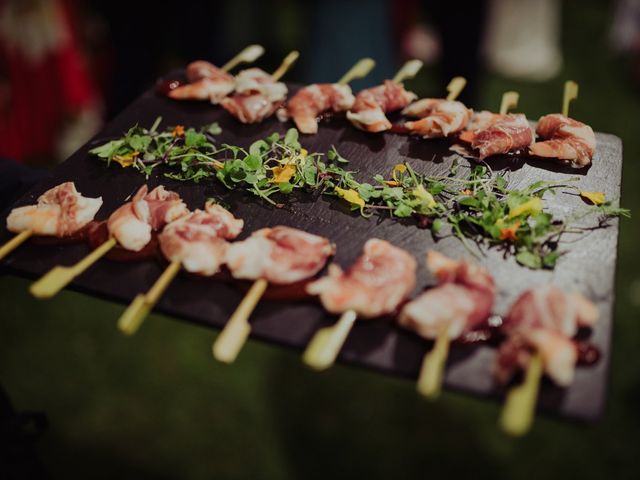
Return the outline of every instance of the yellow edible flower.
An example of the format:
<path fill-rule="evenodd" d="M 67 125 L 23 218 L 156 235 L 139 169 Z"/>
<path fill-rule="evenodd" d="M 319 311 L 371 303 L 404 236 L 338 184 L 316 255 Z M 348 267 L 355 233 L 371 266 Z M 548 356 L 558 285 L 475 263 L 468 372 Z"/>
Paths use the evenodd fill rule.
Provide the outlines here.
<path fill-rule="evenodd" d="M 273 176 L 271 180 L 272 183 L 284 183 L 289 181 L 293 177 L 296 172 L 296 167 L 292 164 L 288 164 L 284 166 L 278 166 L 273 168 Z"/>
<path fill-rule="evenodd" d="M 425 201 L 428 208 L 431 208 L 437 205 L 437 203 L 433 197 L 431 193 L 426 190 L 423 185 L 417 185 L 419 186 L 413 189 L 412 194 L 416 197 L 421 199 Z"/>
<path fill-rule="evenodd" d="M 120 164 L 124 168 L 132 166 L 136 158 L 139 156 L 140 152 L 136 151 L 123 155 L 113 155 L 112 160 Z"/>
<path fill-rule="evenodd" d="M 592 204 L 597 205 L 603 204 L 605 201 L 605 194 L 601 192 L 595 192 L 581 191 L 580 194 L 581 197 L 591 202 Z"/>
<path fill-rule="evenodd" d="M 360 208 L 364 208 L 365 202 L 360 196 L 356 190 L 352 189 L 343 189 L 336 186 L 335 190 L 338 195 L 350 203 L 350 204 L 359 206 Z"/>
<path fill-rule="evenodd" d="M 511 209 L 508 215 L 509 219 L 525 214 L 529 215 L 533 215 L 537 214 L 541 212 L 544 206 L 541 198 L 535 197 L 512 209 Z"/>
<path fill-rule="evenodd" d="M 393 167 L 392 172 L 392 177 L 394 181 L 398 182 L 397 174 L 406 172 L 407 168 L 405 164 L 397 164 Z"/>

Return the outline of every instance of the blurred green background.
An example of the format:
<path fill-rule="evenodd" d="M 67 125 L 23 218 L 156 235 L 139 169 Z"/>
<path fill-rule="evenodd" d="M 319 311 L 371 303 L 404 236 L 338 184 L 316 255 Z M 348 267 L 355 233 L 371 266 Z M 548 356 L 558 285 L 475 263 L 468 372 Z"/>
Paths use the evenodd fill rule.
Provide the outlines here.
<path fill-rule="evenodd" d="M 500 405 L 459 394 L 445 393 L 437 403 L 426 402 L 416 394 L 412 382 L 339 365 L 324 374 L 315 374 L 302 366 L 299 353 L 250 341 L 232 367 L 214 363 L 209 346 L 217 333 L 153 314 L 134 338 L 122 338 L 114 326 L 123 307 L 68 291 L 43 304 L 27 295 L 28 281 L 5 275 L 0 276 L 0 382 L 18 410 L 45 411 L 50 426 L 35 443 L 36 453 L 52 478 L 342 478 L 349 476 L 371 478 L 456 477 L 495 478 L 640 478 L 637 458 L 640 429 L 640 364 L 637 355 L 640 338 L 640 264 L 636 250 L 639 229 L 636 220 L 621 221 L 610 390 L 606 412 L 600 422 L 586 426 L 540 414 L 530 435 L 518 440 L 505 437 L 496 426 Z M 559 109 L 563 81 L 570 78 L 580 81 L 580 97 L 571 114 L 599 130 L 621 136 L 624 146 L 623 206 L 639 213 L 640 87 L 630 74 L 628 63 L 610 53 L 608 38 L 613 3 L 590 1 L 565 3 L 562 27 L 563 71 L 556 79 L 543 83 L 519 82 L 489 74 L 481 85 L 479 108 L 496 108 L 503 90 L 514 89 L 521 93 L 520 109 L 531 118 Z M 419 93 L 436 83 L 431 69 L 410 85 Z"/>

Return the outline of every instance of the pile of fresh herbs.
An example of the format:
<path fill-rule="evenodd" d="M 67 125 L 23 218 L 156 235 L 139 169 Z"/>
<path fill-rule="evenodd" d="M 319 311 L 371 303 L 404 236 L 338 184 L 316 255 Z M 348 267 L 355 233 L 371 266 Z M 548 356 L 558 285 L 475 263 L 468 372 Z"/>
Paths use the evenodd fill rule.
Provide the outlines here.
<path fill-rule="evenodd" d="M 507 190 L 507 179 L 502 175 L 493 173 L 486 164 L 474 165 L 466 175 L 459 175 L 459 167 L 455 160 L 447 176 L 430 176 L 418 174 L 408 163 L 395 165 L 388 179 L 379 174 L 369 182 L 361 182 L 355 178 L 354 172 L 342 168 L 349 162 L 332 147 L 323 161 L 321 153 L 308 153 L 300 144 L 297 130 L 291 128 L 283 138 L 277 133 L 255 142 L 247 149 L 222 143 L 217 145 L 213 136 L 221 132 L 216 123 L 197 130 L 178 126 L 158 132 L 159 118 L 149 130 L 135 126 L 123 137 L 95 148 L 89 152 L 107 161 L 134 168 L 148 176 L 160 164 L 169 168 L 163 175 L 173 179 L 197 181 L 213 176 L 227 188 L 245 190 L 272 204 L 277 204 L 273 197 L 290 193 L 296 188 L 342 198 L 362 215 L 384 214 L 400 218 L 414 218 L 421 228 L 430 228 L 434 236 L 455 235 L 476 256 L 482 251 L 470 244 L 498 247 L 513 255 L 520 264 L 534 269 L 554 267 L 561 253 L 558 248 L 561 234 L 605 226 L 608 220 L 616 216 L 629 216 L 629 211 L 615 206 L 599 192 L 582 192 L 571 184 L 539 181 L 519 190 Z M 593 205 L 570 218 L 557 219 L 544 208 L 545 194 L 554 194 L 562 188 L 565 194 L 579 194 Z M 575 222 L 594 213 L 598 214 L 598 226 L 589 228 L 577 227 Z"/>

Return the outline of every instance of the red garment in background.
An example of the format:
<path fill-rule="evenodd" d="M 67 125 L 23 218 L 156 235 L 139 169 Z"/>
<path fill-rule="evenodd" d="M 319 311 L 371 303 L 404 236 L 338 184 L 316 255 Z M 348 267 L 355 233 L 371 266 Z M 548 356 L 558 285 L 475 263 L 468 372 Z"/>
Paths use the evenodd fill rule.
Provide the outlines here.
<path fill-rule="evenodd" d="M 48 0 L 54 3 L 60 14 L 50 20 L 60 22 L 60 27 L 65 31 L 65 40 L 54 49 L 35 62 L 18 49 L 6 44 L 0 36 L 0 85 L 0 110 L 0 156 L 11 158 L 21 161 L 34 156 L 51 155 L 55 147 L 56 137 L 64 120 L 74 114 L 88 108 L 95 108 L 98 104 L 98 93 L 88 71 L 71 21 L 74 4 L 58 0 Z M 0 9 L 5 3 L 0 0 Z"/>

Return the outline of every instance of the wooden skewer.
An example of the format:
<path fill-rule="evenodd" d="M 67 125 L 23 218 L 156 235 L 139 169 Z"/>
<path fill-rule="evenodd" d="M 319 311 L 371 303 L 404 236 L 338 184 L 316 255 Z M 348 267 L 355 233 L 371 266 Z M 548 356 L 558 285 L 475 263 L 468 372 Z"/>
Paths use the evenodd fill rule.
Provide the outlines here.
<path fill-rule="evenodd" d="M 181 264 L 179 261 L 172 261 L 146 294 L 138 294 L 132 302 L 120 317 L 118 321 L 118 328 L 123 334 L 130 335 L 134 334 L 158 301 L 171 282 L 180 270 Z"/>
<path fill-rule="evenodd" d="M 465 87 L 467 82 L 465 78 L 460 76 L 457 76 L 452 79 L 447 86 L 448 96 L 447 94 L 446 100 L 451 101 L 455 100 L 459 95 Z"/>
<path fill-rule="evenodd" d="M 32 236 L 33 232 L 32 230 L 26 230 L 21 232 L 17 235 L 0 247 L 0 260 L 10 253 L 19 246 Z"/>
<path fill-rule="evenodd" d="M 295 62 L 299 56 L 299 51 L 291 51 L 285 58 L 279 67 L 274 72 L 272 75 L 273 79 L 277 81 L 284 75 Z"/>
<path fill-rule="evenodd" d="M 434 400 L 440 395 L 445 366 L 448 355 L 450 342 L 449 333 L 449 321 L 442 328 L 437 337 L 434 346 L 424 357 L 417 384 L 417 391 L 427 398 Z"/>
<path fill-rule="evenodd" d="M 234 68 L 238 65 L 242 63 L 251 63 L 255 62 L 258 58 L 264 54 L 264 48 L 260 45 L 253 44 L 248 46 L 240 52 L 223 66 L 221 67 L 221 71 L 228 72 Z"/>
<path fill-rule="evenodd" d="M 51 298 L 72 281 L 76 277 L 81 274 L 117 244 L 116 240 L 112 237 L 84 258 L 74 265 L 70 267 L 59 266 L 55 267 L 37 281 L 31 285 L 30 290 L 31 294 L 37 298 L 42 299 Z"/>
<path fill-rule="evenodd" d="M 395 75 L 392 80 L 395 83 L 400 83 L 408 79 L 415 77 L 423 65 L 422 61 L 415 59 L 406 62 Z"/>
<path fill-rule="evenodd" d="M 564 88 L 563 101 L 562 114 L 567 118 L 569 114 L 569 110 L 570 102 L 578 98 L 578 92 L 579 88 L 577 83 L 573 81 L 566 81 Z"/>
<path fill-rule="evenodd" d="M 528 432 L 533 423 L 535 409 L 543 367 L 540 354 L 537 351 L 531 358 L 525 374 L 525 378 L 522 384 L 513 388 L 508 392 L 500 419 L 500 425 L 503 430 L 510 435 L 517 436 L 521 436 Z"/>
<path fill-rule="evenodd" d="M 337 83 L 343 85 L 345 85 L 356 79 L 362 78 L 366 76 L 375 66 L 375 61 L 370 58 L 363 58 L 353 65 L 349 71 L 347 71 Z"/>
<path fill-rule="evenodd" d="M 508 91 L 503 94 L 499 114 L 503 115 L 507 114 L 509 110 L 517 107 L 519 99 L 519 95 L 518 92 L 512 91 Z"/>
<path fill-rule="evenodd" d="M 303 360 L 306 365 L 316 370 L 323 370 L 332 366 L 334 362 L 357 318 L 357 313 L 352 310 L 347 310 L 333 326 L 321 328 L 316 333 L 307 347 L 303 355 Z"/>
<path fill-rule="evenodd" d="M 212 346 L 213 356 L 219 361 L 230 364 L 235 360 L 246 340 L 251 330 L 249 318 L 265 291 L 268 285 L 267 279 L 258 279 L 254 283 L 234 312 Z"/>

